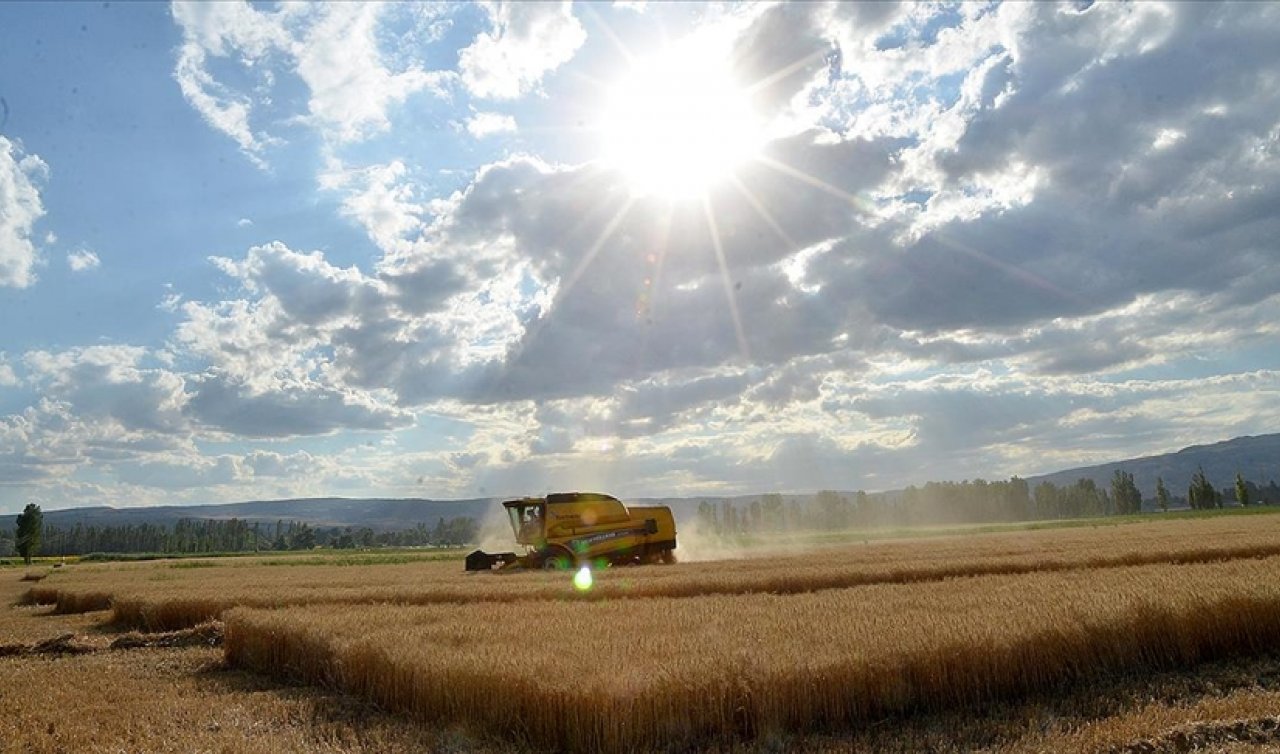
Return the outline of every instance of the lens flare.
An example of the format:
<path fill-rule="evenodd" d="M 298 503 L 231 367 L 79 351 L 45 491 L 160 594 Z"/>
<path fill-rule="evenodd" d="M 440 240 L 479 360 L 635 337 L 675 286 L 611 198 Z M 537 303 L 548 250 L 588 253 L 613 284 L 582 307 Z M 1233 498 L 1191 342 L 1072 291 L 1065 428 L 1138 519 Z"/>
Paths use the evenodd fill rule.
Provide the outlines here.
<path fill-rule="evenodd" d="M 579 569 L 573 578 L 573 583 L 575 588 L 580 591 L 587 591 L 593 586 L 593 576 L 589 566 L 584 566 Z"/>

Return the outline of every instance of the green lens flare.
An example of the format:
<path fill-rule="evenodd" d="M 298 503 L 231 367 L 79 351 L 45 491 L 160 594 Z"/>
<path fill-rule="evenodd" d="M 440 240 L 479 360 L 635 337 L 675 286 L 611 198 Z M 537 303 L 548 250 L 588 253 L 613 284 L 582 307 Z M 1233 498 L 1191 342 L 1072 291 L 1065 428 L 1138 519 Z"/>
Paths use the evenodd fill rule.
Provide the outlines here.
<path fill-rule="evenodd" d="M 593 578 L 591 570 L 589 566 L 584 566 L 579 569 L 573 578 L 573 583 L 576 589 L 583 591 L 589 590 L 593 584 Z"/>

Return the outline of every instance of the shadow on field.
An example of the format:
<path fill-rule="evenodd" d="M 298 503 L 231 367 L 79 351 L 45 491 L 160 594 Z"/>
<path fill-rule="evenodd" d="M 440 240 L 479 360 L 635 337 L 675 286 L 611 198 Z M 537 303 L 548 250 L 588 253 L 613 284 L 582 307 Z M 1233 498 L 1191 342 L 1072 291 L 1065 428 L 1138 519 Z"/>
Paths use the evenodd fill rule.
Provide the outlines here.
<path fill-rule="evenodd" d="M 1280 656 L 1280 651 L 1266 656 L 1210 662 L 1188 670 L 1109 678 L 1089 685 L 1050 689 L 1023 699 L 942 713 L 892 716 L 852 730 L 821 730 L 767 734 L 759 738 L 711 741 L 694 750 L 685 742 L 675 742 L 664 751 L 752 754 L 795 751 L 957 754 L 991 748 L 1012 752 L 1041 750 L 1039 746 L 1019 747 L 1021 741 L 1134 712 L 1152 705 L 1188 705 L 1246 690 L 1280 692 Z M 207 693 L 227 696 L 266 694 L 295 703 L 305 702 L 315 713 L 314 724 L 327 728 L 357 727 L 367 730 L 399 730 L 420 725 L 404 715 L 388 712 L 367 701 L 332 689 L 276 680 L 217 662 L 210 662 L 196 673 L 198 686 Z M 1280 742 L 1280 716 L 1217 722 L 1201 722 L 1172 728 L 1142 740 L 1123 740 L 1101 750 L 1117 754 L 1172 754 L 1190 751 L 1216 751 L 1221 745 L 1238 742 L 1274 747 Z M 444 731 L 424 725 L 419 729 L 432 740 L 433 751 L 468 752 L 544 752 L 490 735 L 455 729 Z"/>
<path fill-rule="evenodd" d="M 404 716 L 388 712 L 369 701 L 328 688 L 272 678 L 232 667 L 219 659 L 202 665 L 191 676 L 199 692 L 212 696 L 225 697 L 232 703 L 249 697 L 266 695 L 292 707 L 306 709 L 310 717 L 308 722 L 319 739 L 378 743 L 391 741 L 404 745 L 407 739 L 411 750 L 444 754 L 487 754 L 501 752 L 516 754 L 537 754 L 536 750 L 515 746 L 511 742 L 468 733 L 460 729 L 420 726 Z"/>
<path fill-rule="evenodd" d="M 990 748 L 1021 752 L 1018 741 L 1052 732 L 1062 732 L 1159 705 L 1171 707 L 1190 705 L 1243 691 L 1280 692 L 1280 651 L 1266 655 L 1209 662 L 1189 669 L 1109 678 L 1084 686 L 1067 686 L 1000 703 L 933 714 L 885 718 L 847 736 L 835 730 L 789 739 L 777 750 L 848 751 L 905 754 L 910 751 L 949 754 Z M 1268 745 L 1272 751 L 1280 741 L 1280 716 L 1218 722 L 1204 722 L 1176 726 L 1146 739 L 1117 741 L 1101 750 L 1115 754 L 1171 754 L 1190 751 L 1216 751 L 1220 745 L 1237 742 Z M 742 750 L 729 745 L 717 751 Z M 1024 750 L 1043 750 L 1038 744 Z M 1280 699 L 1275 706 L 1280 715 Z"/>

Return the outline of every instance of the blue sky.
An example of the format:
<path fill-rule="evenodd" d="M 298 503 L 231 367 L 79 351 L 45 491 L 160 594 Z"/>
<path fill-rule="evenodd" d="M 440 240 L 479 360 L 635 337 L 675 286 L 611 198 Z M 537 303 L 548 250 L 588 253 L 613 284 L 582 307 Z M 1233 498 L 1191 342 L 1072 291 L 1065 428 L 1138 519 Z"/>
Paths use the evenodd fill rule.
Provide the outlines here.
<path fill-rule="evenodd" d="M 0 3 L 0 508 L 139 505 L 318 495 L 464 497 L 598 488 L 625 496 L 894 487 L 934 479 L 1008 477 L 1277 429 L 1279 406 L 1280 13 L 1273 4 L 791 4 L 347 4 L 288 6 L 224 3 Z"/>

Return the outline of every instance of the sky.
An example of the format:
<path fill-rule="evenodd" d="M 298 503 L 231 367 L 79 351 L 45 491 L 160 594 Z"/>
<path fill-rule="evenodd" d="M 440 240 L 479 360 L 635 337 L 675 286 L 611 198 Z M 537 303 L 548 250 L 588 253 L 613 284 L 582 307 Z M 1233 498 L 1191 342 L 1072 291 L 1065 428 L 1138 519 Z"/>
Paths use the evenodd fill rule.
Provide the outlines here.
<path fill-rule="evenodd" d="M 665 3 L 302 4 L 0 3 L 0 513 L 91 505 L 134 506 L 316 496 L 469 498 L 594 489 L 626 497 L 898 488 L 931 480 L 1024 476 L 1280 429 L 1280 3 L 675 4 Z"/>

